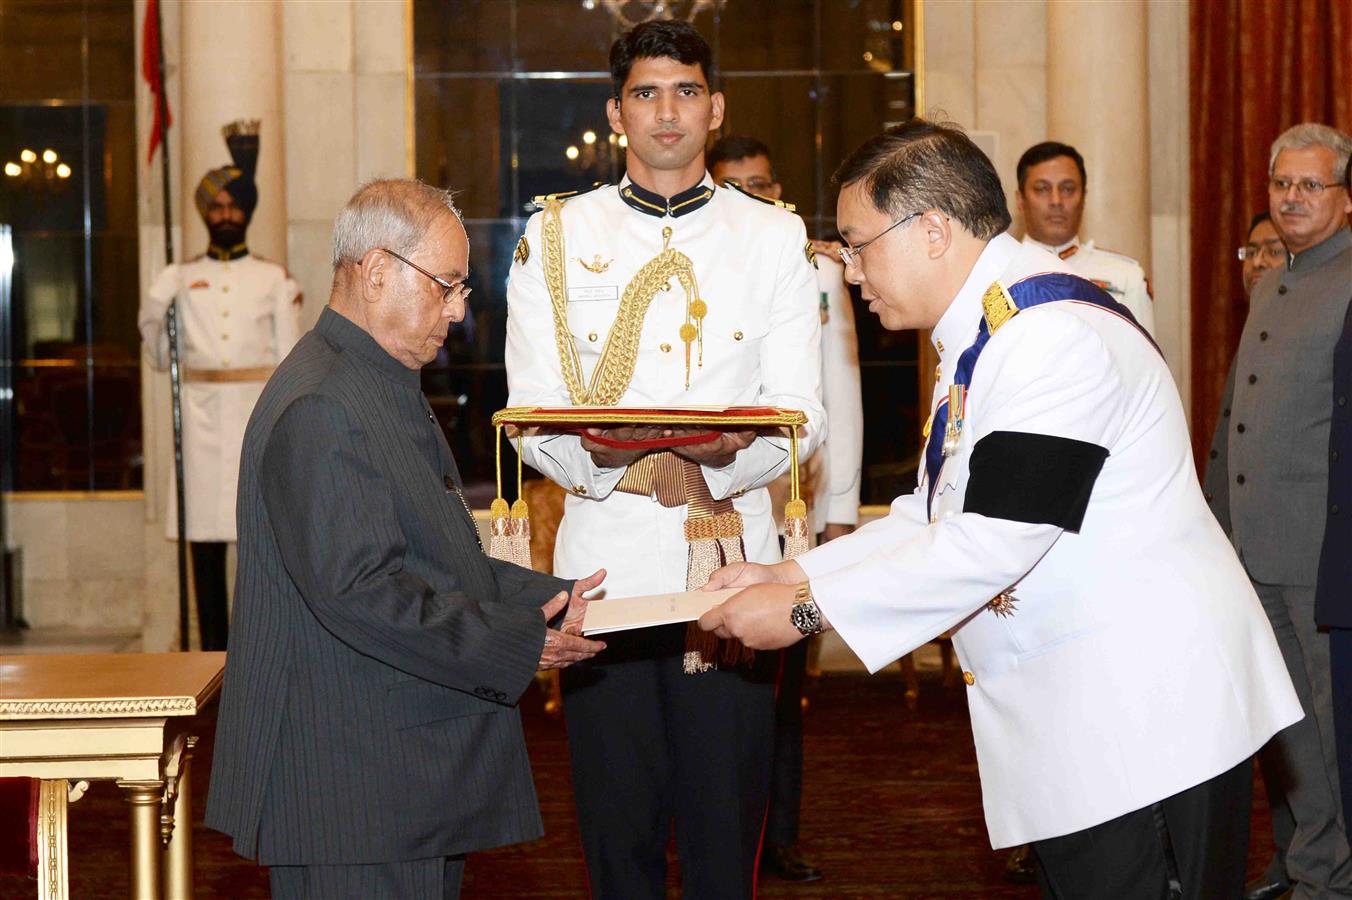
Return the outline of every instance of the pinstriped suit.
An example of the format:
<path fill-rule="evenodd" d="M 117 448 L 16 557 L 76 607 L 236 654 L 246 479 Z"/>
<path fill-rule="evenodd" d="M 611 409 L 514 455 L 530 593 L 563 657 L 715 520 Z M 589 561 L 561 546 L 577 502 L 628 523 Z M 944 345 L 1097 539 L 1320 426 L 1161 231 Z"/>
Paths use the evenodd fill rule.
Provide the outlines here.
<path fill-rule="evenodd" d="M 329 308 L 271 377 L 245 433 L 238 506 L 239 569 L 206 823 L 233 836 L 235 850 L 266 865 L 350 865 L 444 857 L 538 837 L 542 830 L 516 703 L 536 670 L 546 632 L 539 606 L 568 583 L 485 557 L 467 509 L 458 497 L 459 472 L 419 386 L 419 373 L 392 359 L 365 331 Z"/>

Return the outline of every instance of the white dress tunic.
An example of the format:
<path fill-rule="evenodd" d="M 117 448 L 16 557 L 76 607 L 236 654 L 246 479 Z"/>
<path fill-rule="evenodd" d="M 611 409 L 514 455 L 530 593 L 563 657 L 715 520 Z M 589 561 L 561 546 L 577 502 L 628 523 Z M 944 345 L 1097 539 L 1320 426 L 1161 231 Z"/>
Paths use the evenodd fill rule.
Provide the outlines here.
<path fill-rule="evenodd" d="M 1057 248 L 1042 244 L 1026 236 L 1024 242 L 1040 247 L 1061 257 L 1071 272 L 1093 282 L 1107 292 L 1117 302 L 1127 307 L 1142 327 L 1153 336 L 1155 331 L 1152 294 L 1143 269 L 1138 261 L 1126 255 L 1096 247 L 1093 240 L 1081 243 L 1077 237 Z"/>
<path fill-rule="evenodd" d="M 800 452 L 805 458 L 815 448 L 823 429 L 817 275 L 807 258 L 805 226 L 797 215 L 714 184 L 707 174 L 703 182 L 714 193 L 707 203 L 679 216 L 651 216 L 625 205 L 614 185 L 568 199 L 560 212 L 565 235 L 568 325 L 587 380 L 597 363 L 626 287 L 641 267 L 663 251 L 663 228 L 671 228 L 670 247 L 691 258 L 700 296 L 709 308 L 703 324 L 703 363 L 692 350 L 689 388 L 685 388 L 686 360 L 679 329 L 686 320 L 686 293 L 674 279 L 670 291 L 659 291 L 644 318 L 634 375 L 619 405 L 633 407 L 705 405 L 768 405 L 802 410 L 809 421 L 800 433 Z M 569 491 L 556 542 L 554 574 L 567 578 L 583 577 L 602 565 L 609 571 L 604 590 L 613 598 L 686 589 L 688 546 L 683 532 L 686 507 L 663 507 L 656 499 L 614 490 L 626 470 L 597 468 L 575 434 L 525 440 L 525 461 Z M 562 375 L 549 296 L 542 269 L 541 214 L 530 218 L 508 285 L 509 313 L 505 352 L 511 406 L 573 406 Z M 788 438 L 761 437 L 725 468 L 702 467 L 714 500 L 731 496 L 743 519 L 747 558 L 765 563 L 780 559 L 766 484 L 789 468 Z"/>
<path fill-rule="evenodd" d="M 799 557 L 823 614 L 873 672 L 949 629 L 965 675 L 990 840 L 998 848 L 1069 834 L 1135 811 L 1210 779 L 1244 760 L 1302 713 L 1270 626 L 1238 558 L 1205 503 L 1197 480 L 1184 412 L 1169 370 L 1154 346 L 1124 317 L 1088 303 L 1063 300 L 1022 309 L 994 332 L 973 369 L 956 450 L 943 460 L 931 509 L 927 511 L 928 483 L 894 502 L 889 516 Z M 941 359 L 937 401 L 945 401 L 961 355 L 974 342 L 983 318 L 983 295 L 997 279 L 1007 287 L 1038 273 L 1068 270 L 1055 256 L 1001 234 L 989 243 L 933 334 Z M 1090 449 L 1103 461 L 1096 478 L 1068 478 L 1054 455 Z M 1083 493 L 1082 519 L 1064 528 L 1038 515 L 1078 487 Z M 1015 606 L 1008 616 L 987 604 L 1012 587 Z M 1052 450 L 1038 455 L 1003 452 L 1022 443 Z M 992 514 L 991 499 L 1025 507 Z M 1028 483 L 1052 488 L 1030 496 Z"/>
<path fill-rule="evenodd" d="M 187 534 L 189 541 L 234 541 L 236 537 L 236 492 L 244 430 L 270 370 L 282 360 L 299 338 L 299 288 L 282 266 L 248 255 L 227 262 L 204 256 L 185 263 L 169 265 L 157 276 L 141 305 L 138 322 L 148 357 L 158 370 L 169 368 L 169 352 L 166 317 L 169 304 L 178 297 Z M 170 471 L 165 536 L 177 538 L 177 508 L 174 473 Z M 210 380 L 241 376 L 246 380 Z"/>

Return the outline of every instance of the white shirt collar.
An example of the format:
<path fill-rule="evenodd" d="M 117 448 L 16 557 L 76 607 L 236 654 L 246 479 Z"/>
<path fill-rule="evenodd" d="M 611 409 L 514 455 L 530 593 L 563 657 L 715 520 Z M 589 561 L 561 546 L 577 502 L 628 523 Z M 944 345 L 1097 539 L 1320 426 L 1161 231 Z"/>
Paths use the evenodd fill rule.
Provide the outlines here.
<path fill-rule="evenodd" d="M 942 360 L 952 354 L 963 352 L 969 344 L 983 314 L 982 298 L 986 290 L 1009 266 L 1019 250 L 1019 243 L 1007 233 L 1002 233 L 991 240 L 982 251 L 963 285 L 933 330 L 931 339 Z"/>

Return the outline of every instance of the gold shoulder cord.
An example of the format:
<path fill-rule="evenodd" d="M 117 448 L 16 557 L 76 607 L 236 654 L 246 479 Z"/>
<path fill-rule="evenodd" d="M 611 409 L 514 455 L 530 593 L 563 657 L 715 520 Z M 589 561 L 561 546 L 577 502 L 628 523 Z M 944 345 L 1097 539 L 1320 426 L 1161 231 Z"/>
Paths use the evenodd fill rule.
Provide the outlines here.
<path fill-rule="evenodd" d="M 694 310 L 698 321 L 706 308 L 700 300 L 692 261 L 684 254 L 669 247 L 671 228 L 663 228 L 663 250 L 641 268 L 625 288 L 617 314 L 589 383 L 585 385 L 581 361 L 567 321 L 566 257 L 560 199 L 546 199 L 542 217 L 542 261 L 545 281 L 550 294 L 559 356 L 566 387 L 573 405 L 612 406 L 619 404 L 633 377 L 644 320 L 649 307 L 659 291 L 670 289 L 672 279 L 679 281 L 685 291 L 687 311 Z M 686 343 L 686 387 L 689 383 L 691 343 L 696 339 L 699 329 L 689 324 L 681 330 Z"/>

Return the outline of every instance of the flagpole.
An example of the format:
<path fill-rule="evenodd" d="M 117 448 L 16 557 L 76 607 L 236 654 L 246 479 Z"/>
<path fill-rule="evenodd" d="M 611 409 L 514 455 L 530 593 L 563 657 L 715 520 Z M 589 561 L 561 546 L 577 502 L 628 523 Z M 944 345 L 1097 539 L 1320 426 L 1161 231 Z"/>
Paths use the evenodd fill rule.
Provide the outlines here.
<path fill-rule="evenodd" d="M 179 598 L 179 650 L 189 650 L 189 617 L 185 482 L 182 421 L 181 382 L 177 311 L 178 299 L 176 295 L 168 309 L 166 323 L 170 355 L 170 375 L 177 511 L 177 551 Z M 166 266 L 174 261 L 171 200 L 171 172 L 168 141 L 165 131 L 168 119 L 166 71 L 159 2 L 151 0 L 155 17 L 159 90 L 155 93 L 158 109 L 156 117 L 157 133 L 161 156 L 165 257 Z"/>

